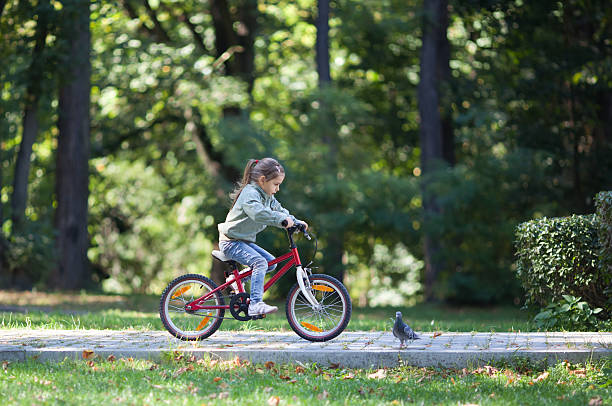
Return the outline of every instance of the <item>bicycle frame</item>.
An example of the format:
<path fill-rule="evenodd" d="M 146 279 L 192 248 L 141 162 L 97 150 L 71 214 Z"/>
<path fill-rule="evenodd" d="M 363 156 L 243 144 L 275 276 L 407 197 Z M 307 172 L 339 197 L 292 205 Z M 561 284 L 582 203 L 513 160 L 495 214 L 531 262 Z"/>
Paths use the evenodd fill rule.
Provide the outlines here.
<path fill-rule="evenodd" d="M 236 266 L 232 271 L 234 277 L 203 296 L 190 302 L 185 305 L 185 309 L 188 311 L 207 310 L 220 309 L 230 309 L 230 305 L 217 306 L 207 305 L 201 306 L 200 303 L 204 302 L 214 295 L 217 292 L 226 288 L 234 282 L 237 282 L 239 293 L 245 293 L 243 285 L 241 282 L 242 279 L 251 275 L 252 274 L 252 270 L 240 274 Z M 291 247 L 289 252 L 268 262 L 268 267 L 284 261 L 289 260 L 280 270 L 276 272 L 273 276 L 264 286 L 264 292 L 268 290 L 274 283 L 288 272 L 294 265 L 303 273 L 300 257 L 296 246 L 292 243 Z"/>

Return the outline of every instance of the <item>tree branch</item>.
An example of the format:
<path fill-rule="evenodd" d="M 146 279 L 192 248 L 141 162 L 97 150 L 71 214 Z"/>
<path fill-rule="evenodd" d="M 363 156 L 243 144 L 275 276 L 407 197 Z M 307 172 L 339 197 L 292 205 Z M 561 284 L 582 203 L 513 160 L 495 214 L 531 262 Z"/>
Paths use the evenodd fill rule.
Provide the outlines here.
<path fill-rule="evenodd" d="M 152 9 L 150 5 L 148 0 L 142 0 L 148 16 L 150 17 L 153 22 L 154 26 L 154 30 L 153 31 L 158 39 L 158 42 L 168 43 L 172 43 L 170 37 L 161 24 L 157 16 L 156 11 Z"/>

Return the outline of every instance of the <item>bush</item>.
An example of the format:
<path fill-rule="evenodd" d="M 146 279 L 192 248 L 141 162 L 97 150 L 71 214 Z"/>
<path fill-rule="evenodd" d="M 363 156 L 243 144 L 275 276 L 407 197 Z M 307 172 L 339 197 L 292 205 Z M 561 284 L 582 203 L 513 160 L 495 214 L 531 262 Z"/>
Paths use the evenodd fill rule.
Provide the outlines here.
<path fill-rule="evenodd" d="M 595 316 L 603 310 L 601 308 L 591 309 L 587 302 L 581 301 L 581 298 L 568 295 L 564 295 L 561 301 L 550 304 L 535 316 L 534 320 L 537 327 L 547 329 L 562 329 L 568 331 L 584 331 L 595 330 L 599 327 L 600 322 Z"/>
<path fill-rule="evenodd" d="M 517 230 L 517 273 L 526 292 L 527 304 L 537 304 L 544 306 L 554 303 L 561 303 L 564 295 L 569 295 L 581 298 L 594 308 L 603 308 L 602 316 L 607 316 L 610 309 L 606 289 L 609 285 L 611 275 L 602 268 L 599 260 L 601 249 L 599 238 L 599 221 L 596 215 L 574 215 L 569 217 L 534 220 L 520 224 Z"/>
<path fill-rule="evenodd" d="M 612 274 L 612 191 L 607 191 L 603 192 L 599 192 L 595 197 L 596 213 L 599 220 L 599 239 L 601 247 L 600 259 L 601 265 L 608 274 Z"/>

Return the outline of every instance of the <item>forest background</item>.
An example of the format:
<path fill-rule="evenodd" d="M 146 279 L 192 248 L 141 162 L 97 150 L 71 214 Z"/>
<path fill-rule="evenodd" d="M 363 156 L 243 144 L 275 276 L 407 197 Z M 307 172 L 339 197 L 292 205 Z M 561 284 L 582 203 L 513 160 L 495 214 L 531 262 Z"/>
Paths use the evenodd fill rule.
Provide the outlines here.
<path fill-rule="evenodd" d="M 385 0 L 121 0 L 0 0 L 0 172 L 1 188 L 0 287 L 16 289 L 99 289 L 111 292 L 160 293 L 166 283 L 184 272 L 223 275 L 209 254 L 217 240 L 217 228 L 230 206 L 228 195 L 249 158 L 277 157 L 288 172 L 277 198 L 320 237 L 316 262 L 322 271 L 342 278 L 359 305 L 408 304 L 427 299 L 476 304 L 521 302 L 523 297 L 515 275 L 514 234 L 517 224 L 533 218 L 593 212 L 593 195 L 612 186 L 612 10 L 607 1 Z M 277 254 L 287 247 L 281 231 L 262 232 L 257 242 Z M 312 244 L 299 241 L 304 261 L 312 255 Z M 289 276 L 273 294 L 278 296 L 293 282 Z"/>

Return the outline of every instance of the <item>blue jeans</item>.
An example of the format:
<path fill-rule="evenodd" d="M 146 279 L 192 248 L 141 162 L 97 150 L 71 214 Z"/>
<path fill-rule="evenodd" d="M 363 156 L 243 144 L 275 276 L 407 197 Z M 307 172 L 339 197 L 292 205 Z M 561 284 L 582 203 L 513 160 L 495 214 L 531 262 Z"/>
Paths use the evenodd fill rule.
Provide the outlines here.
<path fill-rule="evenodd" d="M 229 241 L 219 241 L 219 247 L 222 253 L 227 257 L 239 263 L 250 267 L 253 272 L 251 276 L 251 287 L 250 298 L 252 303 L 257 303 L 262 301 L 265 274 L 275 269 L 277 264 L 268 267 L 268 262 L 274 259 L 275 257 L 254 243 L 238 240 L 231 240 Z"/>

